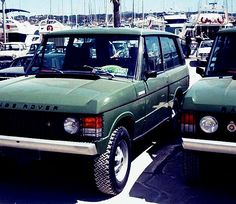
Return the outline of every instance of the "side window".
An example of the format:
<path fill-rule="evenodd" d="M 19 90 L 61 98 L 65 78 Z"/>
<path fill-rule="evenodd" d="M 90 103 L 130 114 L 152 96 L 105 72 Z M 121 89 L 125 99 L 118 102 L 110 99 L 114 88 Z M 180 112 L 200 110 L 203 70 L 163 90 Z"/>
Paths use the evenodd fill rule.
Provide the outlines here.
<path fill-rule="evenodd" d="M 151 37 L 146 37 L 145 40 L 147 55 L 147 65 L 149 70 L 156 70 L 158 73 L 158 71 L 162 71 L 163 69 L 161 54 L 160 48 L 159 41 L 157 36 L 149 36 Z"/>
<path fill-rule="evenodd" d="M 181 58 L 180 53 L 176 46 L 177 46 L 177 43 L 175 43 L 174 38 L 168 37 L 160 37 L 162 50 L 163 55 L 164 63 L 166 69 L 170 69 L 175 67 L 179 65 L 181 65 Z"/>

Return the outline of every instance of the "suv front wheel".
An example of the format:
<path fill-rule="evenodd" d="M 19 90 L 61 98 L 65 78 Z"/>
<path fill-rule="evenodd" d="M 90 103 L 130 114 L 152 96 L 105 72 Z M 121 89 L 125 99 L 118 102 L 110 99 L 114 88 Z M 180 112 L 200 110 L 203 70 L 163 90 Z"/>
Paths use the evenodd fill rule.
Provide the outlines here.
<path fill-rule="evenodd" d="M 107 194 L 116 195 L 122 191 L 127 181 L 129 174 L 131 162 L 131 144 L 129 134 L 125 127 L 121 126 L 114 130 L 112 134 L 107 147 L 106 152 L 99 156 L 95 160 L 94 171 L 95 181 L 98 189 L 102 192 Z"/>

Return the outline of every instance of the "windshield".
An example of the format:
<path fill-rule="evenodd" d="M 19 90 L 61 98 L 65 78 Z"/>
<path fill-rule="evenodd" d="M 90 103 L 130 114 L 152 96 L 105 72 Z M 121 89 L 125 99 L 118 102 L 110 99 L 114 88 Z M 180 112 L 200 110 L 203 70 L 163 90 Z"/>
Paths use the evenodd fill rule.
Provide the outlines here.
<path fill-rule="evenodd" d="M 64 73 L 62 74 L 71 73 L 84 74 L 81 72 L 89 72 L 99 74 L 106 72 L 107 74 L 111 74 L 116 77 L 133 77 L 135 73 L 136 62 L 138 53 L 138 36 L 107 35 L 85 36 L 68 36 L 48 38 L 47 42 L 54 42 L 55 51 L 44 56 L 45 50 L 43 46 L 39 48 L 37 59 L 34 60 L 35 62 L 29 71 L 37 72 L 39 73 L 47 71 L 47 73 L 59 73 L 58 70 Z"/>
<path fill-rule="evenodd" d="M 235 55 L 236 40 L 235 36 L 231 35 L 222 35 L 217 38 L 216 41 L 215 45 L 213 49 L 212 53 L 207 70 L 206 71 L 206 75 L 229 75 L 236 74 L 236 59 L 235 61 L 236 53 Z"/>

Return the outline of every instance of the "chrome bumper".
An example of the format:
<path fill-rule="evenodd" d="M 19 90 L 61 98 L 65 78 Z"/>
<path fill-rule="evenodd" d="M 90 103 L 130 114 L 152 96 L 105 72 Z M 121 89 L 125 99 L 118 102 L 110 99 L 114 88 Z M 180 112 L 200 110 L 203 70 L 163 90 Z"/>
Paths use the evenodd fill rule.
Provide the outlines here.
<path fill-rule="evenodd" d="M 91 143 L 76 142 L 62 141 L 54 140 L 38 139 L 32 138 L 18 137 L 10 136 L 0 135 L 0 146 L 15 148 L 28 149 L 32 150 L 45 151 L 63 153 L 67 153 L 85 155 L 95 155 L 97 154 L 97 150 L 95 144 Z"/>
<path fill-rule="evenodd" d="M 192 139 L 186 138 L 182 138 L 182 144 L 183 148 L 187 150 L 191 150 L 207 152 L 221 153 L 230 154 L 236 154 L 236 143 L 228 142 L 217 141 L 209 140 Z"/>

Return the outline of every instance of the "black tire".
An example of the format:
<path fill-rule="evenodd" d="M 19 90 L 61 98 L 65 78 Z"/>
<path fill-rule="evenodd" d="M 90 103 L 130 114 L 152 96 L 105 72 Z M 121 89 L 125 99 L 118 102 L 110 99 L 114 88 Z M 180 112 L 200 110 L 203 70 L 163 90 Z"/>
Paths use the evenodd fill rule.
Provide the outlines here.
<path fill-rule="evenodd" d="M 180 115 L 181 107 L 182 95 L 178 95 L 180 96 L 174 98 L 173 106 L 172 109 L 172 113 L 170 122 L 171 128 L 171 133 L 175 134 L 175 136 L 179 134 L 179 129 L 180 131 L 179 126 L 180 128 L 179 123 Z"/>
<path fill-rule="evenodd" d="M 127 182 L 130 170 L 131 160 L 131 144 L 129 135 L 127 130 L 123 127 L 119 127 L 114 130 L 112 134 L 107 147 L 106 152 L 101 155 L 95 159 L 94 170 L 95 183 L 99 191 L 106 194 L 115 195 L 119 194 L 125 186 Z"/>
<path fill-rule="evenodd" d="M 174 98 L 174 100 L 172 110 L 172 118 L 176 118 L 176 116 L 178 117 L 180 113 L 181 107 L 181 103 L 183 99 L 183 98 L 182 94 L 180 94 Z"/>
<path fill-rule="evenodd" d="M 187 183 L 190 184 L 195 184 L 199 182 L 201 178 L 201 166 L 200 157 L 199 153 L 194 151 L 188 150 L 184 150 L 183 153 L 183 171 L 184 177 Z"/>

